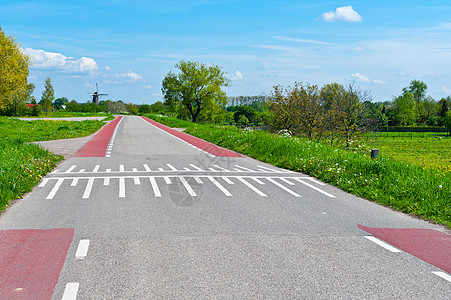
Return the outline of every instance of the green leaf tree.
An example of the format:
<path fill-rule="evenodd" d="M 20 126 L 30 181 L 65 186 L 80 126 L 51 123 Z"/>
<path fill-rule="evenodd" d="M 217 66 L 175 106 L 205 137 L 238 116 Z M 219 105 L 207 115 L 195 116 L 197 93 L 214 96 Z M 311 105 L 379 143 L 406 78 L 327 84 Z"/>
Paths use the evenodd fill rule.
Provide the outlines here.
<path fill-rule="evenodd" d="M 181 61 L 174 66 L 181 71 L 177 74 L 169 72 L 164 79 L 162 83 L 162 90 L 165 100 L 165 105 L 176 110 L 182 108 L 188 111 L 191 121 L 196 122 L 200 114 L 205 109 L 217 106 L 224 107 L 227 100 L 225 93 L 220 89 L 224 86 L 228 86 L 229 82 L 225 74 L 218 65 L 208 66 L 202 63 L 189 61 Z"/>
<path fill-rule="evenodd" d="M 48 112 L 52 111 L 53 107 L 53 101 L 55 100 L 54 93 L 54 89 L 51 83 L 51 80 L 48 76 L 45 81 L 45 88 L 42 94 L 41 100 L 40 104 L 42 105 L 42 109 L 46 114 L 47 117 L 48 113 Z"/>
<path fill-rule="evenodd" d="M 451 111 L 447 111 L 445 115 L 444 122 L 444 126 L 449 129 L 449 136 L 451 136 Z"/>
<path fill-rule="evenodd" d="M 413 93 L 408 92 L 403 95 L 399 96 L 393 100 L 393 106 L 395 113 L 396 123 L 402 126 L 414 125 L 416 118 L 416 104 L 415 99 Z"/>
<path fill-rule="evenodd" d="M 24 102 L 26 99 L 28 87 L 27 77 L 29 73 L 30 58 L 22 52 L 20 46 L 12 36 L 6 36 L 0 26 L 0 110 L 3 111 L 16 105 L 21 102 Z"/>

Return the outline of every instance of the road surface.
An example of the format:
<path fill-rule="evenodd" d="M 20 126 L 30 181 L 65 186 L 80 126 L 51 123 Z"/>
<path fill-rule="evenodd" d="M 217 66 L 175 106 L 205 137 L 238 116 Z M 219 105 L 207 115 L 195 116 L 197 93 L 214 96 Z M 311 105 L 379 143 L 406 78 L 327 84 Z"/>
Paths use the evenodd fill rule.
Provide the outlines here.
<path fill-rule="evenodd" d="M 0 295 L 6 299 L 304 299 L 451 299 L 450 235 L 443 228 L 388 209 L 349 194 L 305 175 L 278 168 L 212 145 L 139 117 L 127 116 L 111 122 L 71 158 L 65 161 L 43 179 L 33 192 L 12 206 L 0 218 Z"/>

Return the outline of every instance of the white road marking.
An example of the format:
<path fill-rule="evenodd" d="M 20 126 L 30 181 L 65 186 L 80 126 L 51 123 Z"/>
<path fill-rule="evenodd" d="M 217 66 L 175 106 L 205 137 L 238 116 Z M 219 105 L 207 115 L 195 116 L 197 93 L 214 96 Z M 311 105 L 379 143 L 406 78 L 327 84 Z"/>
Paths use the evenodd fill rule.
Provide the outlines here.
<path fill-rule="evenodd" d="M 299 178 L 293 178 L 297 181 L 317 191 L 331 198 L 336 198 L 335 196 L 328 193 L 308 183 Z"/>
<path fill-rule="evenodd" d="M 232 181 L 227 177 L 222 177 L 226 183 L 234 185 L 233 184 L 235 183 Z"/>
<path fill-rule="evenodd" d="M 42 182 L 40 183 L 38 187 L 44 187 L 49 180 L 51 178 L 44 178 Z"/>
<path fill-rule="evenodd" d="M 58 173 L 60 171 L 58 170 L 53 170 L 53 171 L 49 173 L 53 174 Z"/>
<path fill-rule="evenodd" d="M 147 164 L 143 164 L 144 167 L 146 172 L 151 172 L 151 170 Z"/>
<path fill-rule="evenodd" d="M 136 172 L 134 173 L 138 172 L 137 168 L 132 168 L 132 172 Z"/>
<path fill-rule="evenodd" d="M 290 185 L 296 185 L 294 183 L 285 178 L 280 178 L 281 180 Z"/>
<path fill-rule="evenodd" d="M 166 184 L 172 184 L 172 182 L 169 177 L 165 176 L 163 177 L 164 179 Z"/>
<path fill-rule="evenodd" d="M 222 167 L 215 164 L 212 164 L 212 166 L 226 172 L 230 172 L 231 171 L 227 169 Z"/>
<path fill-rule="evenodd" d="M 238 172 L 245 172 L 243 170 L 236 168 L 231 169 Z"/>
<path fill-rule="evenodd" d="M 258 165 L 256 166 L 263 169 L 265 169 L 272 172 L 277 173 L 278 171 L 273 169 Z"/>
<path fill-rule="evenodd" d="M 80 240 L 75 256 L 76 259 L 84 259 L 87 255 L 88 250 L 90 242 L 90 240 L 86 239 L 82 239 L 84 240 Z"/>
<path fill-rule="evenodd" d="M 215 172 L 219 172 L 219 171 L 212 168 L 208 168 L 210 171 Z"/>
<path fill-rule="evenodd" d="M 65 171 L 65 173 L 69 173 L 76 168 L 77 165 L 72 165 L 69 169 Z"/>
<path fill-rule="evenodd" d="M 96 165 L 92 172 L 95 173 L 97 173 L 100 167 L 100 165 Z"/>
<path fill-rule="evenodd" d="M 238 181 L 239 180 L 248 187 L 261 196 L 266 197 L 268 196 L 262 192 L 248 182 L 243 178 L 241 177 L 237 177 Z"/>
<path fill-rule="evenodd" d="M 214 184 L 227 196 L 232 196 L 232 194 L 226 189 L 217 181 L 213 177 L 209 176 L 207 178 Z"/>
<path fill-rule="evenodd" d="M 134 178 L 133 176 L 134 182 L 135 185 L 140 185 L 140 177 L 139 176 L 135 176 Z"/>
<path fill-rule="evenodd" d="M 283 189 L 284 190 L 296 197 L 301 197 L 300 195 L 295 192 L 284 186 L 278 182 L 271 178 L 267 178 L 267 180 Z"/>
<path fill-rule="evenodd" d="M 79 172 L 80 173 L 84 173 L 85 171 L 85 169 L 81 169 Z"/>
<path fill-rule="evenodd" d="M 125 172 L 125 170 L 124 165 L 120 164 L 122 165 L 119 165 L 119 172 Z"/>
<path fill-rule="evenodd" d="M 250 178 L 256 182 L 261 185 L 265 185 L 265 183 L 257 178 L 256 177 L 252 177 Z"/>
<path fill-rule="evenodd" d="M 272 173 L 267 170 L 261 169 L 257 169 L 257 171 L 264 173 Z"/>
<path fill-rule="evenodd" d="M 170 164 L 165 164 L 173 171 L 179 171 L 177 169 Z"/>
<path fill-rule="evenodd" d="M 432 272 L 436 275 L 450 282 L 451 282 L 451 276 L 444 272 Z"/>
<path fill-rule="evenodd" d="M 249 172 L 256 172 L 253 170 L 249 169 L 245 167 L 243 167 L 239 165 L 235 165 L 235 167 L 236 167 Z"/>
<path fill-rule="evenodd" d="M 71 187 L 77 186 L 79 179 L 80 178 L 74 178 L 71 183 Z"/>
<path fill-rule="evenodd" d="M 193 164 L 189 164 L 189 165 L 199 171 L 204 171 L 204 170 L 200 168 Z"/>
<path fill-rule="evenodd" d="M 324 183 L 319 181 L 314 178 L 310 177 L 306 177 L 305 179 L 309 180 L 315 183 L 316 184 L 323 186 L 327 184 Z"/>
<path fill-rule="evenodd" d="M 77 282 L 72 282 L 67 284 L 63 295 L 62 300 L 74 300 L 76 299 L 79 287 L 79 283 Z"/>
<path fill-rule="evenodd" d="M 154 193 L 155 195 L 155 197 L 161 197 L 161 193 L 156 182 L 156 181 L 154 177 L 149 177 L 150 182 Z"/>
<path fill-rule="evenodd" d="M 181 181 L 185 188 L 191 196 L 196 196 L 196 194 L 192 188 L 188 183 L 184 177 L 179 177 L 180 181 Z"/>
<path fill-rule="evenodd" d="M 203 181 L 197 176 L 195 176 L 193 177 L 196 182 L 200 184 L 203 184 Z"/>
<path fill-rule="evenodd" d="M 88 182 L 82 198 L 85 199 L 89 198 L 93 185 L 94 181 L 94 178 L 92 177 L 88 179 Z"/>
<path fill-rule="evenodd" d="M 163 168 L 159 168 L 157 169 L 161 172 L 164 172 L 164 169 Z"/>
<path fill-rule="evenodd" d="M 105 177 L 104 180 L 104 186 L 108 186 L 110 183 L 110 178 L 109 177 Z"/>
<path fill-rule="evenodd" d="M 106 169 L 106 173 L 107 173 L 111 172 L 111 169 Z"/>
<path fill-rule="evenodd" d="M 402 252 L 402 251 L 392 246 L 377 238 L 373 236 L 363 236 L 367 239 L 375 243 L 389 251 L 394 253 L 398 253 Z"/>
<path fill-rule="evenodd" d="M 60 187 L 64 180 L 64 179 L 61 178 L 60 180 L 59 178 L 55 185 L 51 191 L 48 195 L 46 199 L 51 200 L 49 199 L 53 199 L 53 198 Z"/>
<path fill-rule="evenodd" d="M 120 177 L 119 180 L 119 198 L 125 198 L 125 177 Z"/>

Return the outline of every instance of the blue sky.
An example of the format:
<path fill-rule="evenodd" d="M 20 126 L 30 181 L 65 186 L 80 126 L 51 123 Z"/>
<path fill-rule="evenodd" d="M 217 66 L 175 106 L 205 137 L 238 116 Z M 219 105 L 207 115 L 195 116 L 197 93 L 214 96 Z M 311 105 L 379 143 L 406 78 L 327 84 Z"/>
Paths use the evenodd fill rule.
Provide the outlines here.
<path fill-rule="evenodd" d="M 137 0 L 17 1 L 1 0 L 0 5 L 0 25 L 5 33 L 14 36 L 33 60 L 29 80 L 36 85 L 35 96 L 40 99 L 46 77 L 51 77 L 56 97 L 64 97 L 82 102 L 89 100 L 88 92 L 93 92 L 95 83 L 99 83 L 100 91 L 110 95 L 106 98 L 139 104 L 162 100 L 161 83 L 168 71 L 175 71 L 174 64 L 181 60 L 192 60 L 221 66 L 231 80 L 231 85 L 225 89 L 229 96 L 269 94 L 275 84 L 291 85 L 296 81 L 320 85 L 333 82 L 345 84 L 353 81 L 362 88 L 370 91 L 376 101 L 390 100 L 414 79 L 422 80 L 427 83 L 429 94 L 437 100 L 451 94 L 451 5 L 450 1 L 395 1 L 269 1 L 211 0 L 181 1 L 177 0 L 155 1 Z"/>

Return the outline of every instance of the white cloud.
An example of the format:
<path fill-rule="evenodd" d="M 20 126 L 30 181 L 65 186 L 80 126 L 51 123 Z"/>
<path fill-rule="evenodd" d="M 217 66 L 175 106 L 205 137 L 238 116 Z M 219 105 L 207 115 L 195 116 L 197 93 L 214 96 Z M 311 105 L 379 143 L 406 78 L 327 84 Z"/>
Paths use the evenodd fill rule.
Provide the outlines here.
<path fill-rule="evenodd" d="M 243 78 L 243 76 L 241 72 L 239 71 L 235 71 L 235 73 L 230 75 L 230 77 L 229 75 L 230 80 L 234 81 L 237 80 L 242 80 Z"/>
<path fill-rule="evenodd" d="M 107 71 L 111 71 L 113 69 L 111 67 L 107 66 L 105 66 L 105 70 Z"/>
<path fill-rule="evenodd" d="M 441 89 L 441 91 L 445 92 L 447 94 L 451 94 L 451 90 L 444 86 L 442 86 Z"/>
<path fill-rule="evenodd" d="M 316 44 L 323 45 L 333 45 L 335 44 L 316 40 L 305 39 L 293 38 L 285 36 L 273 36 L 274 39 L 282 41 L 288 41 L 304 43 Z"/>
<path fill-rule="evenodd" d="M 361 82 L 365 82 L 369 83 L 370 82 L 376 84 L 386 84 L 383 80 L 379 80 L 379 79 L 372 80 L 367 76 L 361 74 L 357 72 L 346 78 L 349 80 L 356 80 Z"/>
<path fill-rule="evenodd" d="M 95 72 L 98 68 L 98 66 L 94 59 L 85 57 L 79 59 L 75 59 L 72 57 L 67 57 L 60 53 L 48 52 L 42 50 L 38 50 L 30 48 L 27 48 L 23 51 L 31 57 L 32 65 L 31 67 L 35 69 L 52 69 L 61 70 L 69 72 L 80 73 L 91 73 Z"/>
<path fill-rule="evenodd" d="M 153 88 L 152 85 L 148 84 L 149 85 L 146 85 L 142 88 L 147 89 L 152 89 Z"/>
<path fill-rule="evenodd" d="M 369 77 L 368 77 L 357 72 L 358 73 L 355 73 L 351 75 L 351 79 L 352 79 L 364 82 L 370 82 L 370 81 Z"/>
<path fill-rule="evenodd" d="M 94 85 L 90 83 L 87 83 L 83 85 L 84 87 L 93 88 L 94 86 Z"/>
<path fill-rule="evenodd" d="M 126 73 L 120 73 L 115 75 L 115 77 L 125 78 L 129 78 L 138 81 L 144 81 L 143 77 L 135 72 L 130 71 Z"/>
<path fill-rule="evenodd" d="M 325 21 L 330 22 L 338 21 L 355 22 L 359 22 L 363 21 L 363 18 L 353 9 L 351 5 L 340 7 L 339 7 L 334 11 L 323 13 L 322 17 Z"/>

